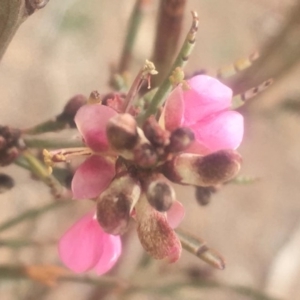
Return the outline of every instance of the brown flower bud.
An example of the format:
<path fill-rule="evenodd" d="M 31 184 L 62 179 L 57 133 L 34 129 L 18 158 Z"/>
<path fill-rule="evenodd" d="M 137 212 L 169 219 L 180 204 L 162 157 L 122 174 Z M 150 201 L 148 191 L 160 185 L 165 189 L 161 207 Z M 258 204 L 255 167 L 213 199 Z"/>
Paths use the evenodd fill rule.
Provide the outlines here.
<path fill-rule="evenodd" d="M 182 128 L 178 128 L 171 133 L 170 142 L 170 143 L 166 149 L 167 152 L 176 153 L 181 152 L 188 148 L 194 140 L 195 139 L 193 131 L 187 127 L 180 127 Z"/>
<path fill-rule="evenodd" d="M 145 190 L 147 199 L 151 206 L 155 208 L 157 210 L 161 212 L 164 212 L 168 210 L 176 199 L 174 198 L 176 197 L 175 192 L 170 182 L 161 174 L 156 174 L 146 179 L 143 185 L 143 189 Z"/>
<path fill-rule="evenodd" d="M 154 166 L 157 162 L 158 160 L 158 156 L 156 152 L 154 147 L 150 144 L 146 143 L 141 143 L 136 147 L 134 148 L 133 153 L 134 157 L 133 159 L 136 164 L 142 168 L 150 168 Z"/>
<path fill-rule="evenodd" d="M 203 187 L 201 186 L 197 186 L 196 189 L 195 193 L 196 199 L 199 204 L 203 206 L 208 205 L 206 204 L 210 203 L 211 197 L 211 195 L 217 191 L 217 188 L 214 186 Z"/>
<path fill-rule="evenodd" d="M 74 123 L 74 118 L 76 114 L 80 107 L 81 107 L 87 103 L 87 99 L 84 95 L 80 94 L 74 96 L 70 99 L 68 101 L 64 108 L 62 113 L 56 117 L 56 120 L 62 122 L 68 123 L 70 127 L 75 128 L 76 126 L 75 121 Z"/>
<path fill-rule="evenodd" d="M 150 116 L 145 122 L 143 126 L 143 130 L 145 135 L 150 142 L 155 146 L 164 146 L 168 145 L 170 141 L 169 142 L 170 133 L 162 128 L 157 122 L 154 116 Z"/>
<path fill-rule="evenodd" d="M 112 147 L 119 151 L 130 150 L 134 148 L 137 143 L 139 139 L 137 128 L 137 124 L 134 118 L 129 114 L 118 114 L 110 119 L 107 125 L 106 131 L 108 140 Z"/>
<path fill-rule="evenodd" d="M 3 173 L 0 173 L 0 194 L 1 194 L 13 188 L 15 183 L 14 182 L 13 178 L 12 178 L 9 176 Z"/>
<path fill-rule="evenodd" d="M 21 138 L 21 133 L 18 129 L 14 129 L 6 126 L 0 126 L 0 166 L 5 166 L 10 164 L 11 163 L 19 156 L 20 152 L 25 146 Z"/>
<path fill-rule="evenodd" d="M 114 179 L 106 190 L 102 193 L 97 201 L 97 218 L 104 231 L 110 234 L 116 235 L 120 235 L 124 233 L 127 229 L 129 224 L 130 217 L 130 213 L 131 209 L 139 199 L 141 191 L 140 185 L 137 179 L 133 178 L 132 176 L 127 173 L 120 175 Z"/>
<path fill-rule="evenodd" d="M 157 211 L 151 207 L 146 199 L 146 197 L 142 197 L 136 205 L 136 210 L 137 232 L 141 243 L 144 248 L 153 258 L 158 259 L 166 259 L 171 262 L 174 262 L 178 260 L 181 254 L 181 244 L 178 237 L 168 223 L 165 214 L 161 213 Z"/>
<path fill-rule="evenodd" d="M 221 150 L 205 156 L 185 153 L 176 156 L 170 161 L 169 161 L 162 166 L 162 171 L 167 178 L 177 183 L 200 186 L 210 186 L 219 184 L 227 181 L 233 178 L 239 172 L 241 161 L 241 156 L 233 150 Z"/>

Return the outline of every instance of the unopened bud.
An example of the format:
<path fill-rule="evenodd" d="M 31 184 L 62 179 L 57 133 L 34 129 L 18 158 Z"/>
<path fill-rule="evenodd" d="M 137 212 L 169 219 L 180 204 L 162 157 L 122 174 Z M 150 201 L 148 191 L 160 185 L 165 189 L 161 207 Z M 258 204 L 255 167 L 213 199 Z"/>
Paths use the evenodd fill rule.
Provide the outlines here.
<path fill-rule="evenodd" d="M 196 187 L 196 191 L 195 193 L 196 199 L 199 204 L 203 206 L 207 205 L 210 201 L 211 199 L 211 195 L 217 191 L 217 189 L 215 186 L 201 187 L 203 186 L 198 186 Z"/>
<path fill-rule="evenodd" d="M 177 183 L 201 186 L 211 186 L 226 182 L 234 177 L 239 172 L 241 161 L 241 156 L 233 150 L 221 150 L 205 156 L 184 153 L 176 156 L 170 161 L 166 163 L 162 166 L 162 171 L 168 179 Z"/>
<path fill-rule="evenodd" d="M 167 151 L 172 153 L 176 153 L 181 152 L 188 148 L 194 140 L 195 139 L 193 131 L 187 127 L 180 127 L 182 128 L 178 128 L 171 133 L 170 142 L 166 150 Z"/>
<path fill-rule="evenodd" d="M 74 123 L 74 118 L 76 114 L 80 107 L 81 107 L 87 103 L 87 99 L 84 95 L 80 94 L 73 96 L 67 103 L 64 108 L 62 113 L 56 117 L 56 120 L 59 121 L 67 123 L 71 126 L 69 127 L 75 128 L 76 126 L 75 121 Z"/>
<path fill-rule="evenodd" d="M 102 105 L 108 106 L 118 112 L 118 113 L 122 113 L 123 111 L 124 102 L 126 95 L 127 94 L 121 93 L 109 93 L 103 97 L 102 102 L 101 100 Z"/>
<path fill-rule="evenodd" d="M 118 151 L 127 150 L 132 150 L 137 143 L 139 139 L 137 128 L 137 124 L 134 118 L 129 114 L 118 114 L 111 118 L 108 123 L 106 129 L 107 137 L 110 144 Z"/>
<path fill-rule="evenodd" d="M 156 174 L 156 176 L 152 176 L 148 179 L 145 181 L 144 188 L 146 192 L 146 196 L 148 201 L 152 207 L 161 212 L 164 212 L 169 210 L 173 203 L 176 199 L 174 198 L 176 197 L 175 192 L 170 182 L 161 174 Z"/>
<path fill-rule="evenodd" d="M 120 235 L 124 233 L 127 229 L 129 224 L 130 216 L 130 212 L 134 204 L 138 201 L 141 192 L 141 188 L 138 180 L 134 178 L 127 173 L 114 179 L 106 190 L 102 193 L 100 197 L 97 201 L 97 219 L 104 231 L 110 234 L 116 235 Z"/>
<path fill-rule="evenodd" d="M 165 146 L 169 144 L 169 141 L 170 133 L 162 128 L 157 122 L 154 116 L 150 116 L 145 122 L 143 126 L 143 130 L 145 135 L 150 142 L 155 146 Z"/>
<path fill-rule="evenodd" d="M 6 126 L 0 126 L 0 166 L 5 166 L 10 164 L 11 163 L 19 156 L 20 152 L 25 146 L 23 142 L 20 137 L 21 137 L 21 133 L 18 129 L 14 129 Z"/>
<path fill-rule="evenodd" d="M 147 143 L 145 143 L 138 145 L 134 150 L 134 161 L 139 167 L 144 168 L 150 168 L 154 166 L 157 162 L 158 160 L 158 156 L 156 152 L 154 147 L 152 145 Z"/>
<path fill-rule="evenodd" d="M 13 178 L 12 178 L 6 174 L 2 173 L 0 173 L 0 194 L 1 194 L 13 188 L 15 183 L 14 182 Z"/>

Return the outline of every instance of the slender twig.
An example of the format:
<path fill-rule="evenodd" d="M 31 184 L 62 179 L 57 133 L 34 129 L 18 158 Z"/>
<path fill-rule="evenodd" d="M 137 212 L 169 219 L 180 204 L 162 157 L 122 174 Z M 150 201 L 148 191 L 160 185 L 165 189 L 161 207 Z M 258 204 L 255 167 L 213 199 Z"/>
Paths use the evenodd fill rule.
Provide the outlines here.
<path fill-rule="evenodd" d="M 223 80 L 224 83 L 232 88 L 235 94 L 239 94 L 259 85 L 270 78 L 276 79 L 283 75 L 299 62 L 300 58 L 300 24 L 299 20 L 300 10 L 300 2 L 298 1 L 293 8 L 285 24 L 282 28 L 278 35 L 268 42 L 266 46 L 260 52 L 260 57 L 254 62 L 252 66 L 235 76 Z"/>
<path fill-rule="evenodd" d="M 48 0 L 0 0 L 0 60 L 1 60 L 9 44 L 17 30 L 24 20 L 36 10 L 42 8 L 47 4 Z"/>
<path fill-rule="evenodd" d="M 183 248 L 215 268 L 223 270 L 225 267 L 225 262 L 223 258 L 216 250 L 209 248 L 204 240 L 198 237 L 196 237 L 185 231 L 177 227 L 176 232 L 180 240 Z"/>
<path fill-rule="evenodd" d="M 39 134 L 43 133 L 56 131 L 61 130 L 67 128 L 67 126 L 66 122 L 55 120 L 57 119 L 52 119 L 54 120 L 49 120 L 37 125 L 33 127 L 22 130 L 23 134 L 28 134 L 32 135 Z"/>
<path fill-rule="evenodd" d="M 178 49 L 178 43 L 179 43 L 182 26 L 185 7 L 187 0 L 160 0 L 160 4 L 158 20 L 157 24 L 156 35 L 153 58 L 152 59 L 159 73 L 152 81 L 152 87 L 156 87 L 166 76 L 170 68 Z"/>
<path fill-rule="evenodd" d="M 24 151 L 23 151 L 22 155 L 27 162 L 30 167 L 32 173 L 45 183 L 50 188 L 52 195 L 56 198 L 62 198 L 64 195 L 65 189 L 60 183 L 53 175 L 49 174 L 49 170 L 48 167 L 37 158 L 28 150 Z"/>
<path fill-rule="evenodd" d="M 178 67 L 183 68 L 186 64 L 191 53 L 194 47 L 196 39 L 195 39 L 198 28 L 198 15 L 196 12 L 192 12 L 193 22 L 190 30 L 182 47 L 180 52 L 177 57 L 167 77 L 159 88 L 144 114 L 142 114 L 138 117 L 138 121 L 141 125 L 150 115 L 157 113 L 158 108 L 162 106 L 165 100 L 166 95 L 171 91 L 172 85 L 169 79 L 173 71 Z"/>
<path fill-rule="evenodd" d="M 42 137 L 34 136 L 24 136 L 23 139 L 27 147 L 32 148 L 45 149 L 43 148 L 52 149 L 69 148 L 82 147 L 84 146 L 83 142 L 79 139 L 75 139 L 72 137 L 56 137 L 58 136 L 52 137 L 47 137 L 47 138 L 40 136 Z"/>
<path fill-rule="evenodd" d="M 62 207 L 74 202 L 70 201 L 58 201 L 56 202 L 52 202 L 43 206 L 42 207 L 28 210 L 21 214 L 6 221 L 1 224 L 0 225 L 0 232 L 2 232 L 11 228 L 25 221 L 36 218 L 42 215 L 43 214 L 55 209 Z"/>
<path fill-rule="evenodd" d="M 136 0 L 136 2 L 130 17 L 127 33 L 122 52 L 121 58 L 119 63 L 118 72 L 122 74 L 124 71 L 128 71 L 132 56 L 133 49 L 136 39 L 138 31 L 139 28 L 142 20 L 143 14 L 143 9 L 145 5 L 145 0 Z"/>

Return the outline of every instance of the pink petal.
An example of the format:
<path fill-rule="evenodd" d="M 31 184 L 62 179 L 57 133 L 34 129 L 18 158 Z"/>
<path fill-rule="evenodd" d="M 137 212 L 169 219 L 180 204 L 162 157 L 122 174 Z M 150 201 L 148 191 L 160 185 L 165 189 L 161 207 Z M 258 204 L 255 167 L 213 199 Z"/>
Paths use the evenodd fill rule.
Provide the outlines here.
<path fill-rule="evenodd" d="M 74 199 L 89 199 L 97 197 L 104 191 L 111 181 L 115 174 L 115 167 L 113 162 L 107 160 L 101 156 L 93 155 L 85 160 L 79 167 L 76 171 L 73 178 L 72 183 L 72 190 Z"/>
<path fill-rule="evenodd" d="M 170 131 L 172 131 L 177 128 L 181 126 L 183 119 L 184 106 L 183 97 L 182 87 L 178 86 L 171 92 L 166 102 L 163 113 L 164 115 L 165 128 Z"/>
<path fill-rule="evenodd" d="M 85 272 L 89 270 L 95 266 L 102 254 L 103 250 L 103 241 L 105 237 L 104 233 L 97 221 L 93 217 L 95 213 L 93 212 L 86 215 L 71 227 L 64 235 L 60 240 L 59 245 L 59 255 L 62 261 L 68 268 L 77 273 Z"/>
<path fill-rule="evenodd" d="M 230 107 L 232 95 L 232 90 L 226 86 L 216 79 L 212 77 L 205 75 L 199 75 L 194 77 L 187 81 L 190 87 L 190 90 L 184 90 L 183 93 L 185 109 L 184 114 L 184 121 L 183 125 L 186 126 L 193 124 L 212 114 Z"/>
<path fill-rule="evenodd" d="M 240 144 L 242 140 L 244 127 L 243 116 L 237 112 L 233 111 L 222 111 L 205 119 L 190 127 L 194 132 L 196 140 L 201 148 L 207 148 L 208 151 L 205 153 L 211 153 L 223 149 L 236 149 Z"/>
<path fill-rule="evenodd" d="M 185 215 L 185 211 L 183 206 L 179 201 L 175 201 L 171 207 L 167 212 L 167 220 L 170 226 L 174 229 L 179 226 Z"/>
<path fill-rule="evenodd" d="M 119 236 L 115 236 L 105 233 L 104 232 L 105 236 L 103 240 L 103 251 L 101 256 L 100 259 L 97 264 L 94 268 L 97 274 L 101 275 L 107 272 L 114 266 L 118 259 L 121 253 L 122 249 L 121 240 Z"/>
<path fill-rule="evenodd" d="M 109 119 L 118 113 L 110 107 L 99 104 L 93 104 L 91 105 L 85 105 L 80 108 L 77 113 L 74 120 L 78 129 L 82 136 L 87 146 L 96 152 L 108 150 L 108 143 L 106 135 L 106 126 Z"/>

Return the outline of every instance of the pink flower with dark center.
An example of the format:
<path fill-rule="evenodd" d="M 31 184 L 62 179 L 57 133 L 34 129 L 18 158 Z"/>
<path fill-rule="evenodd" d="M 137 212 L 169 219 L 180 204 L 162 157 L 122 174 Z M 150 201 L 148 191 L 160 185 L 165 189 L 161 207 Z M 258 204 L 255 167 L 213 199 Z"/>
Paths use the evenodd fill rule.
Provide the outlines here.
<path fill-rule="evenodd" d="M 163 116 L 166 130 L 172 131 L 180 127 L 188 127 L 195 133 L 195 141 L 186 152 L 205 154 L 211 153 L 223 149 L 235 149 L 240 145 L 243 135 L 243 116 L 237 112 L 230 109 L 232 98 L 232 90 L 216 79 L 206 75 L 197 75 L 186 81 L 190 89 L 185 89 L 181 84 L 175 88 L 167 98 Z"/>
<path fill-rule="evenodd" d="M 75 117 L 75 122 L 78 129 L 81 134 L 85 144 L 93 151 L 93 155 L 86 159 L 79 167 L 74 175 L 72 182 L 72 187 L 73 197 L 76 199 L 89 199 L 94 198 L 100 195 L 110 183 L 115 174 L 115 158 L 106 156 L 106 157 L 98 155 L 109 150 L 109 146 L 106 134 L 106 126 L 110 118 L 118 114 L 117 112 L 109 107 L 99 104 L 93 104 L 91 105 L 83 105 L 78 111 Z"/>
<path fill-rule="evenodd" d="M 120 237 L 111 235 L 103 231 L 95 217 L 95 212 L 90 212 L 72 226 L 64 235 L 60 240 L 59 245 L 59 254 L 62 261 L 68 268 L 77 273 L 85 272 L 94 269 L 97 274 L 101 275 L 109 271 L 114 266 L 120 255 L 122 249 Z"/>

